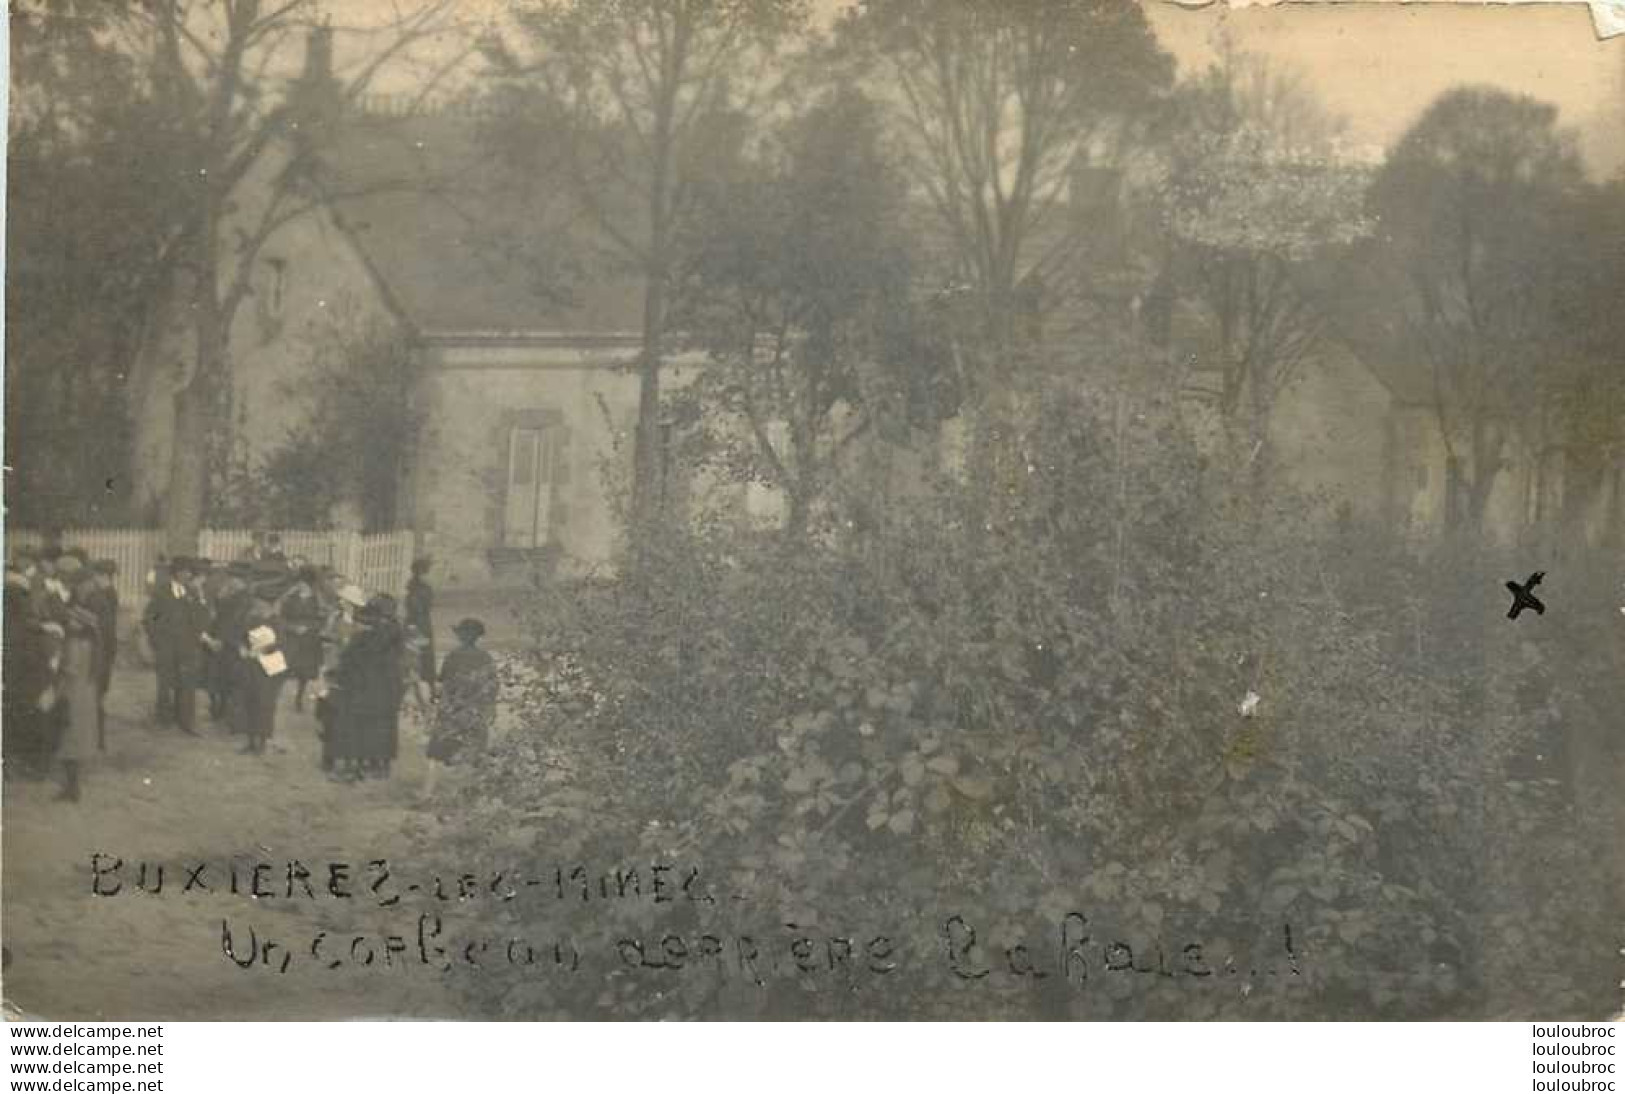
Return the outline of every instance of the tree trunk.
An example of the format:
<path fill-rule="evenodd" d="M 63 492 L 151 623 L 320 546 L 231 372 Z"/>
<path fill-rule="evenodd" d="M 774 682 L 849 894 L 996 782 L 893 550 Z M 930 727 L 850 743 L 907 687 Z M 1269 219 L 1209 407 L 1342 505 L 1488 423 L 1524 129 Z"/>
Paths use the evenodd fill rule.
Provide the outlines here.
<path fill-rule="evenodd" d="M 1486 529 L 1485 523 L 1488 505 L 1498 471 L 1483 472 L 1475 468 L 1475 473 L 1467 494 L 1467 527 L 1482 534 Z"/>
<path fill-rule="evenodd" d="M 1603 544 L 1611 548 L 1618 548 L 1625 545 L 1625 463 L 1618 463 L 1612 468 L 1610 502 L 1604 511 L 1602 535 Z"/>
<path fill-rule="evenodd" d="M 215 268 L 206 249 L 198 291 L 195 295 L 195 367 L 187 383 L 175 395 L 175 414 L 170 446 L 170 474 L 165 506 L 165 538 L 170 555 L 196 555 L 207 497 L 212 434 L 219 413 L 215 398 L 218 383 L 224 382 L 225 364 L 224 330 L 214 296 Z"/>
<path fill-rule="evenodd" d="M 639 568 L 645 542 L 660 516 L 664 456 L 660 418 L 660 390 L 666 283 L 671 261 L 672 173 L 676 150 L 674 131 L 676 100 L 684 71 L 686 32 L 678 26 L 671 50 L 661 57 L 660 90 L 651 136 L 651 182 L 649 194 L 649 242 L 644 267 L 645 278 L 640 369 L 639 415 L 634 437 L 633 482 L 630 516 L 633 568 Z"/>
<path fill-rule="evenodd" d="M 1485 471 L 1483 461 L 1475 462 L 1470 478 L 1458 461 L 1453 463 L 1447 458 L 1446 477 L 1446 527 L 1456 531 L 1480 534 L 1485 531 L 1485 519 L 1489 500 L 1498 470 Z"/>
<path fill-rule="evenodd" d="M 1018 447 L 1014 408 L 1016 389 L 1020 381 L 1013 311 L 1014 293 L 1014 256 L 984 270 L 986 299 L 983 320 L 983 342 L 979 348 L 971 455 L 971 482 L 978 505 L 982 508 L 981 532 L 1000 524 L 1009 509 L 1008 491 L 1013 485 L 1014 450 Z"/>
<path fill-rule="evenodd" d="M 639 411 L 634 440 L 631 522 L 635 551 L 657 519 L 661 504 L 660 494 L 663 466 L 660 423 L 661 340 L 664 308 L 664 269 L 650 271 L 645 289 L 645 297 L 640 368 Z"/>
<path fill-rule="evenodd" d="M 1249 360 L 1248 374 L 1250 382 L 1248 386 L 1249 421 L 1247 430 L 1249 441 L 1244 469 L 1250 506 L 1254 520 L 1261 516 L 1271 483 L 1273 452 L 1270 431 L 1271 408 L 1265 378 L 1258 374 L 1259 366 Z"/>
<path fill-rule="evenodd" d="M 213 403 L 204 393 L 202 383 L 195 380 L 174 396 L 174 419 L 164 520 L 166 548 L 171 556 L 196 554 L 202 522 L 208 475 L 209 423 Z"/>

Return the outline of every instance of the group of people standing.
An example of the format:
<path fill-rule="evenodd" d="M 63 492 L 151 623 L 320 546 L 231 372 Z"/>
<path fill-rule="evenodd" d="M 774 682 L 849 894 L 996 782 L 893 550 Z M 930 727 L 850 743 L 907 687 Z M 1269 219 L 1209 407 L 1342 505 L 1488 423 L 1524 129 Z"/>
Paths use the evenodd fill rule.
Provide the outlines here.
<path fill-rule="evenodd" d="M 61 773 L 61 799 L 79 801 L 83 765 L 97 752 L 106 750 L 105 700 L 117 651 L 118 596 L 115 585 L 116 565 L 108 560 L 91 560 L 83 550 L 50 544 L 39 552 L 20 552 L 7 561 L 5 572 L 3 658 L 3 756 L 6 777 L 44 777 L 55 764 Z"/>
<path fill-rule="evenodd" d="M 197 691 L 206 692 L 210 719 L 244 738 L 243 752 L 261 754 L 274 735 L 283 685 L 292 685 L 295 712 L 311 697 L 319 727 L 321 766 L 336 782 L 388 777 L 399 752 L 401 708 L 410 698 L 429 718 L 430 786 L 442 765 L 463 762 L 482 750 L 494 722 L 498 688 L 495 662 L 478 644 L 486 629 L 478 619 L 465 619 L 453 629 L 460 644 L 436 670 L 429 559 L 415 560 L 403 607 L 389 594 L 368 595 L 331 571 L 285 555 L 274 537 L 257 537 L 254 548 L 229 565 L 185 557 L 162 559 L 147 578 L 148 602 L 142 621 L 156 679 L 155 722 L 197 736 Z M 116 653 L 118 607 L 111 563 L 90 564 L 81 551 L 18 556 L 7 567 L 5 615 L 5 709 L 7 770 L 43 771 L 54 755 L 62 764 L 65 799 L 78 800 L 81 764 L 96 747 L 105 748 L 104 702 Z"/>

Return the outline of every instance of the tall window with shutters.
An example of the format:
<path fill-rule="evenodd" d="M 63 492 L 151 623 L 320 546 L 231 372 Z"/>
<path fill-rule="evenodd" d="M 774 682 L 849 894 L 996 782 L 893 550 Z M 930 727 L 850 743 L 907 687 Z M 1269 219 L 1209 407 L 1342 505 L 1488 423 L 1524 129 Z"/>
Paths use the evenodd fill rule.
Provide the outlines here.
<path fill-rule="evenodd" d="M 529 549 L 546 546 L 552 537 L 553 493 L 558 459 L 559 429 L 545 424 L 516 424 L 508 430 L 508 468 L 503 531 L 503 547 Z"/>

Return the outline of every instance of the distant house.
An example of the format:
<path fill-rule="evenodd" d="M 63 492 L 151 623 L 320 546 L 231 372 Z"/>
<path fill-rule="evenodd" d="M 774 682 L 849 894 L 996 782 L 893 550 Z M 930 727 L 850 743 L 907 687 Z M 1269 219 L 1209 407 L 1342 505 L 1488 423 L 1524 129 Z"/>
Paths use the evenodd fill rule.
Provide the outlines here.
<path fill-rule="evenodd" d="M 421 397 L 429 421 L 412 481 L 403 485 L 413 527 L 432 548 L 447 583 L 485 583 L 557 558 L 576 568 L 608 560 L 614 551 L 615 528 L 602 475 L 606 460 L 624 466 L 636 421 L 638 379 L 627 367 L 637 359 L 642 301 L 638 285 L 629 279 L 587 278 L 569 300 L 559 300 L 495 233 L 524 230 L 497 201 L 476 193 L 484 208 L 467 209 L 435 187 L 445 172 L 469 169 L 478 161 L 472 119 L 450 116 L 374 117 L 355 118 L 331 153 L 335 220 L 370 274 L 370 286 L 418 349 Z M 390 188 L 390 177 L 413 179 L 421 171 L 423 187 Z M 365 192 L 371 180 L 381 180 L 379 192 L 357 198 L 341 194 Z"/>
<path fill-rule="evenodd" d="M 1328 321 L 1321 337 L 1270 410 L 1270 437 L 1274 468 L 1289 484 L 1324 497 L 1335 510 L 1344 508 L 1420 536 L 1436 534 L 1446 526 L 1455 473 L 1444 441 L 1429 362 L 1417 358 L 1396 317 L 1379 303 L 1389 295 L 1377 287 L 1385 275 L 1357 248 L 1354 254 L 1313 262 L 1300 271 Z M 1212 319 L 1200 306 L 1159 288 L 1153 261 L 1122 239 L 1124 205 L 1116 193 L 1134 188 L 1133 178 L 1093 168 L 1073 184 L 1073 205 L 1104 227 L 1089 228 L 1089 254 L 1107 254 L 1119 269 L 1114 285 L 1090 287 L 1094 298 L 1131 315 L 1145 344 L 1130 352 L 1162 352 L 1186 366 L 1182 402 L 1198 432 L 1216 443 L 1219 426 L 1214 395 L 1221 384 L 1209 360 L 1217 344 Z M 1492 538 L 1508 543 L 1537 525 L 1563 524 L 1565 534 L 1580 534 L 1593 543 L 1625 533 L 1625 467 L 1580 466 L 1522 421 L 1511 431 L 1485 507 L 1483 530 Z M 1059 331 L 1059 345 L 1099 338 L 1098 318 L 1085 315 Z"/>
<path fill-rule="evenodd" d="M 524 194 L 501 192 L 482 168 L 476 118 L 452 113 L 412 113 L 385 99 L 331 120 L 310 146 L 293 148 L 301 133 L 263 161 L 263 192 L 298 153 L 315 154 L 299 186 L 315 207 L 275 230 L 258 253 L 251 300 L 240 311 L 231 331 L 233 442 L 249 460 L 264 456 L 297 424 L 286 391 L 317 340 L 340 328 L 382 323 L 400 333 L 412 349 L 427 421 L 414 469 L 400 484 L 401 510 L 447 586 L 484 586 L 555 565 L 581 570 L 613 557 L 617 529 L 602 471 L 628 466 L 639 380 L 627 367 L 638 357 L 642 299 L 637 279 L 612 275 L 576 279 L 567 295 L 531 259 L 552 257 Z M 137 464 L 148 493 L 160 494 L 166 477 L 171 388 L 165 380 L 187 357 L 179 323 L 167 338 L 161 331 L 139 380 Z M 394 422 L 362 421 L 358 431 L 389 430 Z M 674 382 L 681 381 L 682 359 L 670 366 Z"/>
<path fill-rule="evenodd" d="M 1452 470 L 1439 422 L 1428 363 L 1405 356 L 1391 343 L 1351 337 L 1334 326 L 1280 396 L 1271 416 L 1271 439 L 1276 468 L 1289 484 L 1324 497 L 1332 506 L 1380 520 L 1392 528 L 1423 537 L 1439 534 L 1448 524 Z M 1509 439 L 1486 504 L 1482 529 L 1490 539 L 1509 544 L 1537 524 L 1570 520 L 1589 541 L 1600 542 L 1610 521 L 1620 521 L 1620 506 L 1613 493 L 1620 474 L 1617 468 L 1583 494 L 1560 452 L 1541 455 Z"/>
<path fill-rule="evenodd" d="M 1364 342 L 1354 344 L 1334 323 L 1277 399 L 1269 415 L 1273 465 L 1288 484 L 1326 499 L 1330 512 L 1342 508 L 1422 533 L 1437 529 L 1443 522 L 1443 449 L 1438 442 L 1427 373 L 1400 366 L 1385 342 L 1380 353 Z M 1041 337 L 1059 353 L 1100 342 L 1102 327 L 1116 325 L 1134 341 L 1108 352 L 1169 361 L 1170 372 L 1183 378 L 1179 398 L 1187 420 L 1204 446 L 1217 446 L 1222 427 L 1216 402 L 1221 379 L 1211 359 L 1217 343 L 1212 318 L 1196 303 L 1178 297 L 1168 283 L 1160 281 L 1158 261 L 1150 242 L 1161 226 L 1132 223 L 1138 206 L 1129 196 L 1137 184 L 1134 173 L 1085 164 L 1076 169 L 1070 196 L 1072 224 L 1086 261 L 1065 288 L 1078 302 L 1058 302 L 1045 318 Z"/>
<path fill-rule="evenodd" d="M 1436 533 L 1449 525 L 1451 504 L 1465 505 L 1458 495 L 1470 470 L 1471 454 L 1458 438 L 1454 465 L 1445 439 L 1431 362 L 1418 354 L 1400 329 L 1401 319 L 1372 301 L 1383 297 L 1370 293 L 1370 283 L 1384 273 L 1355 262 L 1340 271 L 1328 340 L 1332 358 L 1345 361 L 1379 381 L 1386 394 L 1383 428 L 1387 490 L 1386 507 L 1378 511 L 1418 533 Z M 1508 544 L 1535 530 L 1600 544 L 1625 534 L 1625 468 L 1616 459 L 1581 461 L 1541 431 L 1543 407 L 1531 403 L 1518 421 L 1508 424 L 1484 510 L 1482 530 L 1491 539 Z M 1296 401 L 1320 405 L 1323 412 L 1333 411 L 1337 403 L 1302 395 Z"/>

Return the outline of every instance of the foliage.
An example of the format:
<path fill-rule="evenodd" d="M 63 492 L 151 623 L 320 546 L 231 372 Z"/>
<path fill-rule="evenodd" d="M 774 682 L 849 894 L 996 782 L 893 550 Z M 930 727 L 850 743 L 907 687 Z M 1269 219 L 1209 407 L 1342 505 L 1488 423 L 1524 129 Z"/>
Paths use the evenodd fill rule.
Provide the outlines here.
<path fill-rule="evenodd" d="M 417 358 L 405 334 L 391 325 L 339 325 L 315 342 L 302 371 L 284 385 L 284 396 L 304 410 L 306 416 L 266 458 L 262 467 L 226 494 L 251 500 L 250 524 L 257 526 L 325 527 L 336 504 L 353 503 L 361 514 L 365 532 L 392 530 L 399 526 L 401 496 L 424 442 L 427 419 L 418 388 Z"/>
<path fill-rule="evenodd" d="M 874 106 L 857 91 L 837 90 L 786 125 L 778 145 L 701 190 L 677 320 L 708 353 L 709 360 L 697 379 L 668 400 L 688 429 L 690 457 L 731 479 L 776 484 L 787 494 L 789 526 L 798 533 L 806 528 L 815 502 L 827 496 L 841 457 L 865 435 L 893 433 L 910 420 L 931 419 L 940 372 L 921 333 L 911 283 L 910 244 L 899 227 L 906 192 L 882 149 L 883 135 Z"/>
<path fill-rule="evenodd" d="M 1461 701 L 1456 664 L 1412 649 L 1451 650 L 1486 620 L 1427 615 L 1438 580 L 1371 529 L 1326 530 L 1303 501 L 1285 500 L 1261 523 L 1235 521 L 1235 495 L 1200 462 L 1173 417 L 1138 406 L 1131 437 L 1118 447 L 1082 395 L 1054 389 L 1029 436 L 1028 476 L 994 530 L 967 527 L 979 506 L 952 482 L 903 506 L 887 524 L 834 544 L 797 544 L 720 524 L 670 530 L 640 579 L 545 590 L 531 607 L 529 671 L 510 685 L 522 717 L 458 804 L 449 856 L 478 853 L 614 869 L 635 862 L 701 863 L 721 900 L 659 907 L 637 900 L 472 910 L 526 936 L 569 937 L 585 946 L 673 931 L 777 936 L 785 923 L 835 935 L 895 937 L 907 971 L 885 981 L 782 975 L 760 986 L 698 970 L 479 981 L 468 989 L 482 1014 L 517 1016 L 1139 1017 L 1465 1016 L 1525 989 L 1487 983 L 1518 960 L 1486 924 L 1499 914 L 1549 955 L 1559 952 L 1558 929 L 1499 901 L 1520 890 L 1516 870 L 1540 849 L 1530 830 L 1584 847 L 1551 780 L 1506 781 L 1509 762 L 1551 743 L 1555 729 L 1514 716 L 1475 721 L 1510 695 L 1489 671 L 1483 708 Z M 1098 949 L 1087 986 L 1068 982 L 1052 965 L 1057 928 L 1073 910 L 1088 916 L 1097 945 L 1120 939 L 1142 955 L 1201 939 L 1216 978 L 1202 981 L 1103 972 Z M 1553 957 L 1538 993 L 1550 1006 L 1573 1014 L 1607 996 L 1607 981 L 1578 958 Z M 1606 935 L 1604 880 L 1552 901 L 1550 922 L 1585 932 L 1584 952 Z M 979 932 L 962 965 L 994 969 L 987 980 L 962 980 L 945 958 L 942 929 L 955 913 Z M 1023 944 L 1052 975 L 1041 981 L 1008 973 L 1005 948 Z M 1558 651 L 1519 655 L 1538 678 Z M 1237 713 L 1249 689 L 1263 698 L 1253 718 Z M 1252 959 L 1278 970 L 1247 977 Z M 1420 615 L 1393 611 L 1414 597 Z"/>
<path fill-rule="evenodd" d="M 1361 171 L 1323 151 L 1280 147 L 1275 135 L 1243 121 L 1227 131 L 1188 135 L 1190 158 L 1183 172 L 1170 180 L 1168 220 L 1175 235 L 1191 244 L 1225 255 L 1264 256 L 1288 263 L 1305 261 L 1327 247 L 1350 244 L 1368 234 L 1372 226 L 1363 209 L 1366 180 Z"/>
<path fill-rule="evenodd" d="M 161 153 L 176 151 L 176 121 L 157 109 L 134 59 L 117 48 L 114 32 L 127 18 L 113 6 L 70 0 L 64 3 L 18 3 L 12 9 L 11 125 L 7 150 L 7 183 L 11 206 L 28 214 L 11 218 L 7 235 L 6 405 L 29 411 L 8 416 L 5 461 L 11 469 L 7 493 L 11 520 L 31 526 L 115 524 L 132 518 L 128 380 L 136 349 L 143 338 L 163 242 L 178 203 Z"/>
<path fill-rule="evenodd" d="M 1303 363 L 1320 349 L 1329 314 L 1308 268 L 1372 232 L 1364 207 L 1368 173 L 1341 159 L 1328 135 L 1333 126 L 1303 88 L 1259 59 L 1228 52 L 1218 66 L 1183 91 L 1179 121 L 1168 137 L 1168 162 L 1159 195 L 1168 229 L 1178 248 L 1175 265 L 1213 329 L 1212 367 L 1218 376 L 1217 405 L 1223 424 L 1235 434 L 1248 463 L 1260 473 L 1268 467 L 1269 419 L 1282 392 L 1295 380 Z"/>
<path fill-rule="evenodd" d="M 1400 140 L 1373 183 L 1372 206 L 1381 221 L 1385 266 L 1397 273 L 1379 306 L 1404 316 L 1402 349 L 1431 372 L 1436 416 L 1459 490 L 1451 514 L 1475 525 L 1480 520 L 1497 476 L 1507 465 L 1509 446 L 1516 440 L 1526 394 L 1553 347 L 1567 342 L 1566 301 L 1575 257 L 1584 254 L 1582 220 L 1567 213 L 1584 191 L 1581 163 L 1570 136 L 1557 128 L 1555 107 L 1485 87 L 1463 87 L 1444 93 Z"/>

